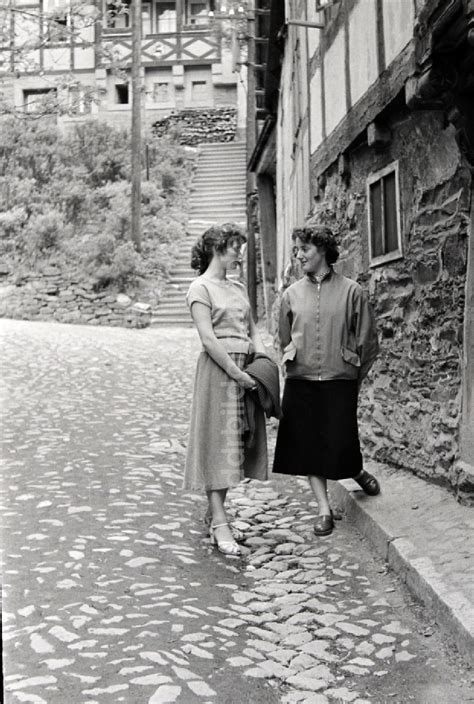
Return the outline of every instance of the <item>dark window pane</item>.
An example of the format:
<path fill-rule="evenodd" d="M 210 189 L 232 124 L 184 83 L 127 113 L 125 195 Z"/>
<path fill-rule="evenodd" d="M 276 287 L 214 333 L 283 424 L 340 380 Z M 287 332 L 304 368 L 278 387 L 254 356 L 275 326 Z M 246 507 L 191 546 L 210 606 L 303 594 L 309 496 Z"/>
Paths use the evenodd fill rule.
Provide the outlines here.
<path fill-rule="evenodd" d="M 119 84 L 115 86 L 116 92 L 116 104 L 129 104 L 129 89 L 128 84 L 121 85 Z"/>
<path fill-rule="evenodd" d="M 377 257 L 384 254 L 383 248 L 382 215 L 382 194 L 381 181 L 378 181 L 370 186 L 370 197 L 371 219 L 371 239 L 372 257 Z"/>
<path fill-rule="evenodd" d="M 389 253 L 398 250 L 397 218 L 396 184 L 394 171 L 384 178 L 384 198 L 385 232 L 385 253 Z"/>

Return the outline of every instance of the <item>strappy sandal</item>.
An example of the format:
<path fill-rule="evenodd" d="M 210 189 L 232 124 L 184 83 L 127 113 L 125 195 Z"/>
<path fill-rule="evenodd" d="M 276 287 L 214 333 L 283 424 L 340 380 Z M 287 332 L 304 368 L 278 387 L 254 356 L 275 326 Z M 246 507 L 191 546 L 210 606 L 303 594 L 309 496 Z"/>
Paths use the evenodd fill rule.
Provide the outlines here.
<path fill-rule="evenodd" d="M 381 490 L 380 485 L 377 479 L 372 475 L 365 470 L 362 470 L 360 474 L 355 478 L 355 480 L 367 495 L 374 496 L 379 494 Z"/>
<path fill-rule="evenodd" d="M 212 523 L 210 526 L 210 536 L 211 544 L 215 546 L 218 550 L 220 552 L 226 556 L 236 558 L 240 557 L 242 553 L 240 548 L 234 540 L 226 540 L 220 541 L 216 538 L 215 533 L 216 529 L 226 526 L 229 527 L 227 522 L 221 524 L 213 525 Z"/>
<path fill-rule="evenodd" d="M 333 530 L 334 526 L 332 515 L 322 515 L 317 517 L 313 527 L 314 533 L 319 536 L 323 536 L 331 534 Z"/>
<path fill-rule="evenodd" d="M 246 537 L 244 532 L 238 529 L 231 524 L 229 524 L 230 529 L 233 537 L 235 541 L 240 542 L 244 541 L 245 537 Z M 208 535 L 212 534 L 211 533 L 211 529 L 212 517 L 207 514 L 204 517 L 204 523 L 208 530 Z"/>

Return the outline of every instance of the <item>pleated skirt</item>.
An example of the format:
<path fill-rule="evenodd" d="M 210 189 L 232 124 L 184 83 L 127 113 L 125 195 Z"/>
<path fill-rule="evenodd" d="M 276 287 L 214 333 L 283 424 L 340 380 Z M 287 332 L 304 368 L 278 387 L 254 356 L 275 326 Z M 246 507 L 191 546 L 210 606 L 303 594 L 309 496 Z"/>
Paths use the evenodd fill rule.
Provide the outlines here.
<path fill-rule="evenodd" d="M 283 415 L 279 426 L 273 468 L 273 473 L 308 476 L 314 475 L 333 480 L 355 477 L 362 469 L 362 457 L 360 449 L 357 416 L 357 381 L 345 380 L 317 381 L 290 378 L 286 380 L 282 404 Z"/>
<path fill-rule="evenodd" d="M 225 489 L 235 486 L 244 478 L 264 480 L 268 478 L 268 469 L 266 428 L 263 410 L 259 409 L 256 414 L 256 424 L 254 441 L 251 447 L 246 447 L 244 435 L 246 427 L 244 408 L 244 390 L 223 371 L 206 352 L 202 352 L 198 359 L 195 380 L 183 486 L 186 490 L 210 490 Z M 248 355 L 240 353 L 229 353 L 241 370 L 245 367 Z"/>

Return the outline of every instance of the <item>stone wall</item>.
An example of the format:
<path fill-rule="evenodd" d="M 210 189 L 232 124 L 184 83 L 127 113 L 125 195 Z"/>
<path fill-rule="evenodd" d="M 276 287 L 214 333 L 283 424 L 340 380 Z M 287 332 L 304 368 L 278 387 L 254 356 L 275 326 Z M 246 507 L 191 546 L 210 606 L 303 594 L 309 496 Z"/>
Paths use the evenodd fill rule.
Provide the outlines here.
<path fill-rule="evenodd" d="M 455 461 L 458 455 L 458 437 L 461 407 L 461 369 L 465 279 L 469 226 L 471 175 L 462 162 L 452 127 L 445 128 L 437 114 L 398 112 L 391 121 L 391 142 L 381 150 L 361 144 L 349 154 L 349 177 L 342 177 L 335 166 L 330 169 L 315 209 L 315 218 L 331 222 L 340 233 L 341 255 L 338 270 L 361 283 L 369 291 L 377 316 L 382 352 L 361 392 L 360 411 L 361 434 L 367 455 L 384 462 L 409 469 L 418 475 L 440 483 L 456 485 Z M 404 258 L 400 260 L 369 269 L 366 180 L 369 174 L 383 168 L 397 159 L 399 163 Z"/>
<path fill-rule="evenodd" d="M 149 326 L 153 309 L 148 303 L 134 302 L 129 296 L 111 291 L 95 291 L 93 283 L 64 277 L 56 267 L 46 266 L 42 272 L 22 276 L 21 280 L 7 275 L 0 284 L 0 317 L 29 320 L 48 321 L 54 320 L 63 323 L 120 326 L 140 328 Z"/>

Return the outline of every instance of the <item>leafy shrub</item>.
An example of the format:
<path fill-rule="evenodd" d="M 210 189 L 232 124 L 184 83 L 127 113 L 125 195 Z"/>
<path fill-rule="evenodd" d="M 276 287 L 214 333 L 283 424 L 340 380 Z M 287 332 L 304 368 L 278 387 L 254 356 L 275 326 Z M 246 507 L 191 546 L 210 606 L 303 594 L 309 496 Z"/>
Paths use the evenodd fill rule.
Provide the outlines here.
<path fill-rule="evenodd" d="M 24 244 L 25 250 L 33 259 L 59 246 L 60 238 L 67 235 L 67 229 L 61 214 L 57 210 L 50 209 L 43 213 L 35 214 L 30 218 L 26 227 L 23 232 Z"/>
<path fill-rule="evenodd" d="M 13 238 L 18 236 L 22 230 L 28 218 L 25 208 L 22 206 L 15 206 L 5 212 L 0 212 L 0 238 Z"/>
<path fill-rule="evenodd" d="M 65 220 L 72 225 L 75 229 L 86 223 L 93 213 L 92 212 L 93 200 L 91 191 L 83 181 L 74 181 L 72 182 L 66 182 L 60 192 L 60 204 L 64 214 Z"/>
<path fill-rule="evenodd" d="M 86 170 L 86 180 L 90 186 L 95 188 L 107 183 L 127 179 L 130 171 L 130 133 L 126 130 L 112 127 L 104 123 L 90 120 L 80 124 L 76 125 L 72 134 L 66 140 L 70 147 L 71 158 L 75 164 L 81 164 Z"/>
<path fill-rule="evenodd" d="M 121 287 L 137 284 L 142 276 L 160 277 L 168 272 L 176 250 L 175 243 L 184 235 L 190 178 L 193 168 L 193 154 L 169 138 L 158 138 L 152 135 L 145 136 L 150 156 L 150 181 L 142 181 L 142 219 L 143 243 L 141 255 L 135 252 L 131 243 L 130 135 L 128 131 L 91 120 L 76 126 L 67 134 L 62 134 L 50 120 L 27 121 L 11 119 L 3 121 L 0 139 L 0 255 L 6 253 L 17 258 L 14 266 L 38 267 L 42 258 L 78 275 L 93 276 L 100 286 L 112 285 Z"/>

